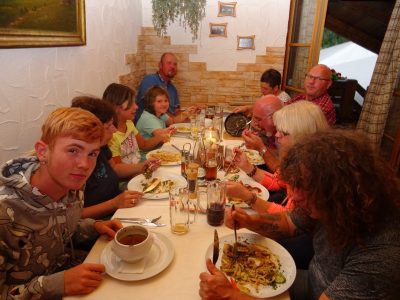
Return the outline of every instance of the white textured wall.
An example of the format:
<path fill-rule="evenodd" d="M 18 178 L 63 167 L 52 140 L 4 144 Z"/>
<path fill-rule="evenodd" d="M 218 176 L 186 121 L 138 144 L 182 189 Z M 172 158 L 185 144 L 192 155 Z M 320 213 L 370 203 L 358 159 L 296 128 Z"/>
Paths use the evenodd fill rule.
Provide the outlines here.
<path fill-rule="evenodd" d="M 135 53 L 137 48 L 137 37 L 142 21 L 142 9 L 140 0 L 86 0 L 86 23 L 87 45 L 79 47 L 41 48 L 11 49 L 0 49 L 0 162 L 3 162 L 32 148 L 33 144 L 40 136 L 40 127 L 48 112 L 59 106 L 69 106 L 71 98 L 81 94 L 89 94 L 101 96 L 104 89 L 109 83 L 118 81 L 118 75 L 128 73 L 129 69 L 124 62 L 125 53 Z"/>
<path fill-rule="evenodd" d="M 81 94 L 89 94 L 100 96 L 108 83 L 118 81 L 118 76 L 130 71 L 124 62 L 125 53 L 136 53 L 137 45 L 137 37 L 140 26 L 152 26 L 151 15 L 151 0 L 86 0 L 86 20 L 87 46 L 78 47 L 7 49 L 0 49 L 0 163 L 31 149 L 35 141 L 39 138 L 41 125 L 48 112 L 59 106 L 69 106 L 71 98 Z M 208 70 L 235 70 L 238 62 L 255 62 L 256 54 L 264 54 L 267 46 L 277 47 L 285 45 L 289 7 L 289 0 L 237 0 L 237 17 L 217 17 L 218 9 L 218 0 L 207 0 L 206 16 L 201 25 L 200 38 L 194 42 L 198 47 L 198 53 L 191 56 L 191 61 L 206 62 Z M 172 24 L 168 30 L 173 44 L 193 44 L 190 32 L 187 32 L 177 24 Z M 256 35 L 256 50 L 236 50 L 236 35 Z M 209 22 L 217 23 L 228 22 L 228 38 L 209 38 Z"/>
<path fill-rule="evenodd" d="M 201 62 L 207 62 L 207 70 L 230 71 L 236 70 L 236 63 L 254 63 L 257 55 L 265 55 L 265 47 L 284 47 L 286 42 L 287 29 L 288 23 L 290 0 L 223 0 L 220 2 L 237 2 L 236 9 L 236 17 L 217 17 L 218 13 L 218 0 L 207 0 L 206 9 L 206 15 L 202 22 L 200 30 L 199 39 L 192 43 L 192 38 L 189 28 L 186 33 L 183 28 L 179 26 L 179 22 L 173 24 L 169 26 L 168 33 L 171 37 L 171 44 L 194 44 L 198 45 L 198 53 L 190 56 L 190 61 Z M 237 35 L 244 36 L 255 35 L 255 50 L 236 50 L 237 44 Z M 228 37 L 209 37 L 209 22 L 214 23 L 228 23 L 227 28 Z M 151 0 L 142 0 L 143 14 L 143 26 L 152 26 L 152 9 Z"/>

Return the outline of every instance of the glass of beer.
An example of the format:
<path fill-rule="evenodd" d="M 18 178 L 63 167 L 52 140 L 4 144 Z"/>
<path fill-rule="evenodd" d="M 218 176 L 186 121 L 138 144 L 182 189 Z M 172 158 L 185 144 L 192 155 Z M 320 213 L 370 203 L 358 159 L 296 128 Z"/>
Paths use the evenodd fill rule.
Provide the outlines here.
<path fill-rule="evenodd" d="M 171 232 L 175 234 L 180 235 L 186 234 L 189 230 L 190 218 L 189 204 L 188 195 L 188 188 L 172 188 L 169 193 L 170 222 L 171 228 Z"/>
<path fill-rule="evenodd" d="M 190 199 L 194 199 L 196 198 L 197 180 L 198 172 L 199 168 L 199 164 L 194 161 L 189 161 L 186 166 L 186 176 L 188 184 L 189 193 L 189 197 Z"/>
<path fill-rule="evenodd" d="M 217 151 L 212 149 L 208 149 L 206 153 L 205 170 L 205 177 L 207 181 L 216 180 L 217 178 L 218 161 L 217 163 L 218 156 L 218 152 Z"/>

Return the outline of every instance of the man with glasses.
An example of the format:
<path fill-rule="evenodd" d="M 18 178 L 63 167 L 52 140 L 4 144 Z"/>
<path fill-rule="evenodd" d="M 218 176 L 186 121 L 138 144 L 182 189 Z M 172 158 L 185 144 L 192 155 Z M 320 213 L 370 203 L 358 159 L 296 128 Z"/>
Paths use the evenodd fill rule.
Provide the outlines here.
<path fill-rule="evenodd" d="M 336 112 L 332 101 L 327 91 L 332 84 L 331 75 L 331 70 L 326 65 L 318 64 L 311 69 L 305 76 L 304 87 L 305 93 L 297 95 L 291 100 L 285 103 L 290 104 L 300 100 L 305 100 L 313 102 L 320 106 L 325 115 L 328 122 L 332 127 L 336 122 Z"/>
<path fill-rule="evenodd" d="M 275 112 L 283 107 L 281 100 L 277 97 L 273 95 L 266 95 L 257 100 L 254 105 L 253 109 L 251 125 L 252 129 L 243 131 L 242 136 L 246 144 L 246 147 L 250 149 L 257 150 L 264 160 L 268 170 L 275 171 L 279 163 L 276 152 L 275 137 L 276 129 L 272 117 Z"/>

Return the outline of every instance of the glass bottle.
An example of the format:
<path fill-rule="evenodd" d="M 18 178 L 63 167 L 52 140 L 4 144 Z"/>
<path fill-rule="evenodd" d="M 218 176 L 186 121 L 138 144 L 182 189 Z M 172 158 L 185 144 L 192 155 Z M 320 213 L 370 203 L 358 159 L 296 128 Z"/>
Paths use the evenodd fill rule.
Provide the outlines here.
<path fill-rule="evenodd" d="M 198 180 L 198 184 L 201 185 L 205 183 L 205 173 L 204 164 L 205 166 L 206 153 L 204 143 L 202 138 L 202 134 L 199 132 L 194 146 L 193 153 L 193 157 L 195 162 L 199 164 L 197 179 Z"/>

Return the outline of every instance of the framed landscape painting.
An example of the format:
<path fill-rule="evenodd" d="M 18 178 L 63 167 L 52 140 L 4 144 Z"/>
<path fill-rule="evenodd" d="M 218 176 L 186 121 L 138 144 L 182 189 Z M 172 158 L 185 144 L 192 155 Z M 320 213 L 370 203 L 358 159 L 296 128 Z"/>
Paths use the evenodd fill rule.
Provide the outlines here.
<path fill-rule="evenodd" d="M 13 48 L 44 47 L 77 46 L 86 44 L 85 20 L 85 6 L 84 0 L 0 0 L 0 48 Z"/>
<path fill-rule="evenodd" d="M 209 36 L 212 37 L 227 37 L 227 23 L 211 23 L 209 24 L 210 30 Z"/>
<path fill-rule="evenodd" d="M 254 39 L 255 41 L 255 35 L 250 35 L 252 36 L 238 36 L 237 39 L 237 49 L 239 50 L 246 49 L 250 49 L 254 50 L 255 48 L 255 44 Z"/>
<path fill-rule="evenodd" d="M 236 17 L 236 2 L 218 2 L 219 7 L 218 12 L 218 17 L 229 16 Z"/>

